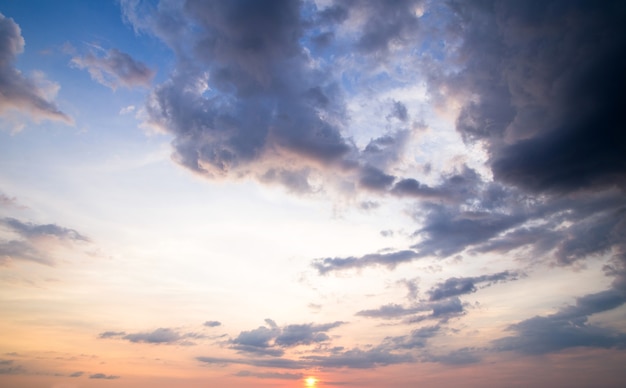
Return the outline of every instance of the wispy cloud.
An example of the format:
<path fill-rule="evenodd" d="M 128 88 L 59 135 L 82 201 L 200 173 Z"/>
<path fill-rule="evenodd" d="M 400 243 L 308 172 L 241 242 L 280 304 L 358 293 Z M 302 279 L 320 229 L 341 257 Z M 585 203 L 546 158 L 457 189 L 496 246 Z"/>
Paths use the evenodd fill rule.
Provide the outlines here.
<path fill-rule="evenodd" d="M 155 73 L 143 63 L 135 60 L 128 54 L 115 49 L 111 49 L 106 52 L 104 56 L 99 56 L 92 52 L 87 53 L 83 56 L 76 56 L 72 58 L 72 64 L 81 69 L 86 69 L 95 81 L 114 90 L 121 86 L 129 88 L 140 86 L 145 87 L 149 86 Z"/>

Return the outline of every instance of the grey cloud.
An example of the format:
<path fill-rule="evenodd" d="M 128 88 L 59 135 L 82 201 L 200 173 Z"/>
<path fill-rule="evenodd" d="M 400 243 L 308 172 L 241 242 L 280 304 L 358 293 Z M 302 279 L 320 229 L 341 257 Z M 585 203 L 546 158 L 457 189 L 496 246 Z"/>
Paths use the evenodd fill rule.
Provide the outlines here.
<path fill-rule="evenodd" d="M 385 190 L 392 184 L 396 177 L 386 174 L 380 170 L 374 167 L 370 166 L 365 166 L 362 170 L 361 175 L 359 181 L 360 186 L 367 189 L 375 191 L 381 191 Z"/>
<path fill-rule="evenodd" d="M 190 49 L 176 48 L 180 60 L 176 71 L 169 80 L 155 88 L 148 103 L 147 110 L 152 124 L 157 125 L 174 135 L 175 161 L 196 172 L 209 176 L 219 176 L 237 171 L 240 175 L 254 171 L 263 176 L 265 165 L 289 154 L 297 154 L 300 163 L 307 159 L 323 165 L 337 162 L 354 148 L 341 134 L 335 122 L 343 120 L 343 103 L 337 90 L 322 71 L 313 70 L 298 40 L 304 32 L 298 1 L 277 1 L 266 3 L 249 3 L 210 1 L 188 1 L 179 13 L 188 21 L 192 21 L 197 28 L 185 37 Z M 295 176 L 285 172 L 287 167 L 282 172 L 273 172 L 279 183 L 294 183 Z M 297 181 L 297 187 L 307 187 L 303 182 Z M 131 14 L 132 7 L 126 6 L 126 13 Z M 157 20 L 159 16 L 153 15 L 151 20 Z M 273 163 L 284 167 L 286 163 Z"/>
<path fill-rule="evenodd" d="M 464 71 L 443 82 L 454 89 L 479 96 L 464 106 L 456 127 L 466 138 L 486 141 L 491 155 L 490 165 L 496 178 L 535 192 L 566 192 L 586 188 L 620 186 L 623 190 L 626 180 L 624 118 L 619 102 L 625 99 L 623 86 L 626 79 L 622 70 L 626 62 L 626 28 L 622 22 L 626 12 L 620 0 L 598 3 L 555 1 L 532 1 L 522 2 L 488 1 L 483 3 L 454 1 L 453 6 L 463 33 L 462 56 L 467 59 Z"/>
<path fill-rule="evenodd" d="M 217 321 L 207 321 L 202 325 L 209 327 L 214 327 L 221 326 L 221 322 Z"/>
<path fill-rule="evenodd" d="M 343 324 L 343 322 L 336 322 L 324 324 L 294 324 L 280 327 L 273 321 L 268 319 L 266 322 L 269 327 L 263 326 L 253 330 L 247 331 L 243 331 L 235 338 L 230 340 L 231 348 L 240 352 L 261 355 L 280 356 L 284 354 L 284 349 L 302 345 L 308 345 L 326 342 L 330 339 L 326 332 Z"/>
<path fill-rule="evenodd" d="M 573 347 L 623 348 L 626 344 L 626 334 L 612 329 L 588 323 L 588 317 L 594 314 L 614 309 L 626 303 L 626 298 L 622 292 L 615 289 L 610 289 L 593 294 L 589 294 L 577 299 L 576 304 L 565 307 L 551 315 L 534 317 L 509 326 L 508 330 L 515 333 L 515 335 L 498 339 L 492 342 L 497 349 L 515 351 L 526 354 L 542 354 L 554 352 Z"/>
<path fill-rule="evenodd" d="M 12 109 L 31 114 L 35 120 L 44 119 L 61 121 L 69 124 L 73 124 L 73 119 L 61 111 L 47 96 L 48 92 L 33 79 L 25 77 L 21 72 L 14 67 L 18 55 L 23 52 L 25 43 L 19 27 L 12 19 L 0 14 L 0 88 L 2 92 L 0 96 L 0 114 Z"/>
<path fill-rule="evenodd" d="M 120 377 L 121 376 L 112 375 L 108 375 L 101 373 L 97 373 L 89 376 L 90 379 L 104 379 L 108 380 L 119 379 Z"/>
<path fill-rule="evenodd" d="M 159 328 L 151 332 L 137 333 L 126 334 L 123 338 L 131 342 L 140 343 L 152 343 L 156 344 L 165 343 L 173 343 L 179 341 L 182 337 L 179 333 L 171 329 L 167 328 Z"/>
<path fill-rule="evenodd" d="M 413 330 L 408 336 L 388 337 L 383 341 L 384 345 L 393 349 L 405 349 L 424 348 L 426 345 L 428 340 L 436 336 L 441 331 L 441 326 L 436 325 L 434 326 L 428 326 Z"/>
<path fill-rule="evenodd" d="M 380 347 L 376 347 L 368 350 L 363 350 L 356 348 L 330 354 L 326 356 L 309 356 L 304 358 L 314 366 L 333 368 L 344 368 L 365 369 L 380 366 L 384 366 L 396 364 L 406 363 L 414 361 L 413 356 L 407 353 L 396 353 Z"/>
<path fill-rule="evenodd" d="M 247 371 L 238 371 L 235 375 L 239 377 L 252 377 L 264 379 L 269 379 L 292 380 L 298 380 L 302 379 L 304 375 L 300 373 L 285 373 L 267 372 L 263 373 Z"/>
<path fill-rule="evenodd" d="M 69 377 L 80 377 L 85 373 L 81 371 L 76 371 L 78 372 L 75 372 L 69 375 Z"/>
<path fill-rule="evenodd" d="M 98 336 L 98 338 L 106 339 L 107 338 L 121 337 L 126 335 L 126 332 L 120 331 L 122 332 L 110 331 L 105 331 L 107 332 L 100 333 Z"/>
<path fill-rule="evenodd" d="M 301 369 L 306 367 L 306 364 L 299 361 L 295 361 L 290 359 L 278 358 L 245 359 L 243 358 L 238 359 L 230 358 L 204 357 L 197 357 L 196 359 L 201 362 L 209 364 L 213 364 L 224 365 L 231 364 L 248 365 L 258 367 L 289 369 Z"/>
<path fill-rule="evenodd" d="M 25 372 L 24 368 L 20 365 L 16 365 L 14 360 L 0 360 L 0 375 L 6 375 L 21 374 Z"/>
<path fill-rule="evenodd" d="M 411 324 L 428 320 L 435 320 L 443 323 L 448 321 L 449 319 L 463 315 L 465 312 L 463 304 L 458 297 L 453 297 L 442 300 L 432 301 L 421 301 L 413 304 L 407 307 L 393 303 L 381 306 L 377 309 L 366 310 L 362 310 L 356 313 L 357 316 L 382 319 L 396 319 L 405 318 L 405 323 Z"/>
<path fill-rule="evenodd" d="M 333 271 L 351 269 L 357 269 L 377 265 L 381 265 L 390 268 L 395 268 L 398 264 L 411 261 L 420 257 L 418 253 L 412 250 L 403 250 L 389 253 L 384 253 L 368 254 L 361 257 L 331 258 L 317 259 L 313 261 L 312 266 L 322 275 Z"/>
<path fill-rule="evenodd" d="M 405 129 L 400 129 L 376 138 L 371 139 L 361 153 L 361 157 L 365 162 L 367 164 L 382 170 L 386 169 L 390 166 L 397 162 L 404 152 L 406 144 L 410 138 L 411 132 Z M 392 180 L 389 184 L 393 182 Z"/>
<path fill-rule="evenodd" d="M 429 355 L 424 358 L 423 361 L 434 362 L 441 363 L 447 365 L 464 365 L 476 363 L 480 362 L 481 358 L 474 349 L 468 348 L 460 348 L 462 349 L 455 350 L 445 354 L 435 355 Z"/>
<path fill-rule="evenodd" d="M 12 260 L 23 260 L 36 262 L 41 264 L 50 265 L 54 265 L 54 259 L 50 253 L 51 250 L 50 241 L 41 241 L 41 237 L 51 237 L 56 240 L 51 244 L 57 244 L 62 241 L 79 242 L 90 242 L 89 238 L 81 234 L 75 230 L 59 226 L 55 224 L 36 224 L 28 222 L 23 222 L 14 218 L 6 217 L 0 219 L 0 226 L 22 237 L 22 240 L 4 240 L 0 239 L 0 264 L 4 264 Z"/>
<path fill-rule="evenodd" d="M 86 69 L 94 80 L 112 89 L 122 86 L 129 88 L 140 86 L 148 87 L 155 73 L 155 72 L 142 63 L 134 59 L 128 54 L 115 49 L 111 49 L 107 51 L 106 55 L 102 57 L 89 53 L 81 57 L 79 56 L 72 58 L 72 64 L 81 69 Z"/>
<path fill-rule="evenodd" d="M 31 244 L 25 241 L 12 240 L 8 241 L 0 241 L 0 265 L 6 264 L 12 260 L 23 260 L 36 262 L 42 264 L 49 265 L 53 265 L 53 260 L 33 247 Z"/>
<path fill-rule="evenodd" d="M 326 333 L 326 332 L 343 324 L 343 322 L 333 322 L 335 323 L 323 324 L 320 325 L 310 324 L 288 325 L 283 328 L 281 334 L 275 339 L 275 343 L 279 346 L 283 346 L 290 347 L 298 345 L 307 345 L 327 341 L 330 339 Z"/>
<path fill-rule="evenodd" d="M 367 19 L 361 34 L 356 45 L 357 49 L 365 53 L 384 53 L 388 51 L 392 45 L 396 45 L 401 44 L 412 39 L 417 30 L 418 24 L 418 18 L 415 12 L 415 8 L 423 2 L 412 0 L 402 0 L 391 2 L 353 2 L 354 5 L 361 7 L 360 12 L 367 12 Z"/>
<path fill-rule="evenodd" d="M 123 331 L 106 331 L 99 334 L 97 338 L 106 339 L 116 338 L 126 340 L 133 343 L 164 344 L 176 344 L 185 346 L 194 345 L 196 344 L 187 339 L 202 339 L 207 337 L 203 334 L 192 332 L 181 333 L 180 331 L 169 328 L 158 328 L 152 331 L 132 333 L 127 333 Z"/>
<path fill-rule="evenodd" d="M 5 226 L 18 233 L 23 237 L 28 239 L 43 236 L 53 236 L 62 239 L 81 241 L 89 241 L 89 239 L 79 233 L 75 230 L 66 228 L 53 224 L 35 224 L 28 222 L 23 222 L 13 218 L 0 218 L 0 224 Z"/>
<path fill-rule="evenodd" d="M 391 118 L 395 118 L 403 122 L 405 122 L 409 119 L 408 112 L 406 106 L 402 103 L 398 101 L 393 101 L 393 107 L 391 113 L 386 117 L 389 119 Z"/>
<path fill-rule="evenodd" d="M 442 299 L 476 292 L 478 283 L 491 283 L 515 280 L 519 277 L 519 274 L 515 272 L 504 271 L 496 274 L 479 276 L 475 277 L 450 278 L 432 287 L 428 292 L 431 301 L 437 301 Z"/>

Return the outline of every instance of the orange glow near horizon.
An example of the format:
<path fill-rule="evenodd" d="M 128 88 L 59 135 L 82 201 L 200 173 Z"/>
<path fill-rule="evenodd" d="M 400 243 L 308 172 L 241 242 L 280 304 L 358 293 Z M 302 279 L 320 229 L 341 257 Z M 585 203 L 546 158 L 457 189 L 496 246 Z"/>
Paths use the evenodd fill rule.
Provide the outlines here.
<path fill-rule="evenodd" d="M 310 376 L 312 377 L 308 377 L 305 379 L 305 383 L 306 387 L 316 387 L 317 385 L 318 380 L 314 377 Z"/>

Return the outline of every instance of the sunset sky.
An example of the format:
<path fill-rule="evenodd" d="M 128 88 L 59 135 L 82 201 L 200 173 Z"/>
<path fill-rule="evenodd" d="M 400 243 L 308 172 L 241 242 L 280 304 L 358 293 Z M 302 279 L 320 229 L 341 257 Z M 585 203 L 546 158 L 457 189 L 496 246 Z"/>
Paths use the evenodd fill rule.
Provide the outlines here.
<path fill-rule="evenodd" d="M 0 386 L 9 388 L 138 387 L 430 387 L 625 386 L 626 369 L 626 1 L 250 0 L 78 1 L 0 0 Z"/>

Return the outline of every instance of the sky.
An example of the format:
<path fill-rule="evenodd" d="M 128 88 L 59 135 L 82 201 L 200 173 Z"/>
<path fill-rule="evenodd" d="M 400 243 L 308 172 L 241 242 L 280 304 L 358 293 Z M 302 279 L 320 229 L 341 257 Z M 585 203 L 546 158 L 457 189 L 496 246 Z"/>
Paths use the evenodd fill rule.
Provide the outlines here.
<path fill-rule="evenodd" d="M 623 1 L 371 0 L 160 0 L 78 1 L 0 0 L 0 347 L 0 385 L 7 387 L 307 387 L 526 386 L 619 387 L 626 381 L 626 124 L 623 107 L 626 96 L 626 5 Z"/>

